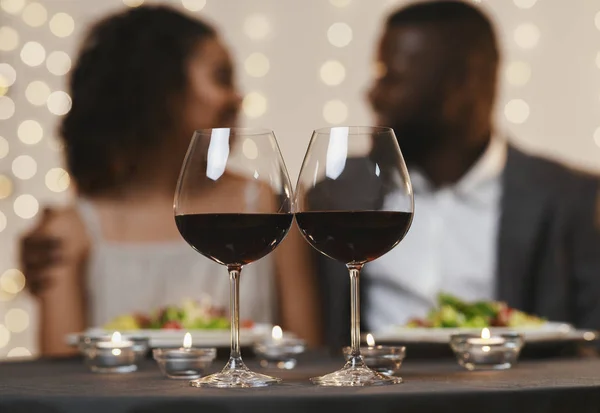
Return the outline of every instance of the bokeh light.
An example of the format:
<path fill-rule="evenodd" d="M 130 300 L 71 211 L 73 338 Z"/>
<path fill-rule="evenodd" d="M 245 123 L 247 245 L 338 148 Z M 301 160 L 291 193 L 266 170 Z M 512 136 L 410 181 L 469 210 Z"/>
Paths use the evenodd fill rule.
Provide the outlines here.
<path fill-rule="evenodd" d="M 2 159 L 6 157 L 8 155 L 9 151 L 9 144 L 7 140 L 4 137 L 0 136 L 0 159 Z"/>
<path fill-rule="evenodd" d="M 6 12 L 7 13 L 12 14 L 16 14 L 20 12 L 23 8 L 25 5 L 25 0 L 0 0 L 0 8 Z"/>
<path fill-rule="evenodd" d="M 47 18 L 47 10 L 43 5 L 39 3 L 34 2 L 27 5 L 24 9 L 22 14 L 22 18 L 24 22 L 28 25 L 32 27 L 40 27 L 46 22 Z"/>
<path fill-rule="evenodd" d="M 256 13 L 249 16 L 245 19 L 243 26 L 244 33 L 250 38 L 256 40 L 263 39 L 269 35 L 271 29 L 269 21 L 265 15 Z"/>
<path fill-rule="evenodd" d="M 17 136 L 23 143 L 31 145 L 38 143 L 43 137 L 43 129 L 41 125 L 37 121 L 33 120 L 24 120 L 19 126 L 17 130 Z"/>
<path fill-rule="evenodd" d="M 524 100 L 520 99 L 513 99 L 508 102 L 505 106 L 504 111 L 505 116 L 509 122 L 516 124 L 521 124 L 525 122 L 528 118 L 530 113 L 530 109 L 528 104 Z"/>
<path fill-rule="evenodd" d="M 338 61 L 334 60 L 329 60 L 322 65 L 320 69 L 320 78 L 325 84 L 329 86 L 333 86 L 341 84 L 345 80 L 346 71 L 344 65 Z"/>
<path fill-rule="evenodd" d="M 13 85 L 16 80 L 17 74 L 14 68 L 10 64 L 6 63 L 0 63 L 0 87 L 9 87 Z"/>
<path fill-rule="evenodd" d="M 524 49 L 530 49 L 534 47 L 538 44 L 540 37 L 540 33 L 539 28 L 535 25 L 531 23 L 524 23 L 517 27 L 514 33 L 514 40 L 518 46 Z"/>
<path fill-rule="evenodd" d="M 524 9 L 528 9 L 532 7 L 536 4 L 537 0 L 513 0 L 514 4 L 519 8 Z"/>
<path fill-rule="evenodd" d="M 0 277 L 0 289 L 10 294 L 17 294 L 22 291 L 26 283 L 26 279 L 24 275 L 20 270 L 12 268 L 5 271 Z"/>
<path fill-rule="evenodd" d="M 202 10 L 206 5 L 206 0 L 182 0 L 182 5 L 187 9 L 194 12 Z"/>
<path fill-rule="evenodd" d="M 20 56 L 22 60 L 26 65 L 34 67 L 42 64 L 45 59 L 45 55 L 46 55 L 44 47 L 38 42 L 30 41 L 25 44 L 21 50 Z"/>
<path fill-rule="evenodd" d="M 351 2 L 351 0 L 329 0 L 332 5 L 339 8 L 343 8 L 348 6 Z"/>
<path fill-rule="evenodd" d="M 27 155 L 20 155 L 13 160 L 12 165 L 12 171 L 15 176 L 20 179 L 25 180 L 31 179 L 35 175 L 37 171 L 37 163 L 31 156 Z"/>
<path fill-rule="evenodd" d="M 264 54 L 260 53 L 253 53 L 248 56 L 244 62 L 244 66 L 246 71 L 250 76 L 255 77 L 261 77 L 265 76 L 268 72 L 270 68 L 270 63 L 268 58 Z"/>
<path fill-rule="evenodd" d="M 337 47 L 344 47 L 348 45 L 352 40 L 353 36 L 351 27 L 347 24 L 342 22 L 338 22 L 331 25 L 327 31 L 327 35 L 329 42 L 333 45 Z"/>
<path fill-rule="evenodd" d="M 67 171 L 62 168 L 57 167 L 49 170 L 46 174 L 45 179 L 45 183 L 48 189 L 49 189 L 53 192 L 57 192 L 58 193 L 63 192 L 69 188 L 70 182 L 70 177 Z"/>
<path fill-rule="evenodd" d="M 242 147 L 242 151 L 243 153 L 246 158 L 252 160 L 257 159 L 258 155 L 258 148 L 254 140 L 250 138 L 246 138 L 243 143 Z"/>
<path fill-rule="evenodd" d="M 0 212 L 0 233 L 4 231 L 6 229 L 7 225 L 7 219 L 5 214 L 1 211 Z"/>
<path fill-rule="evenodd" d="M 4 26 L 0 28 L 0 51 L 12 51 L 18 47 L 19 40 L 19 36 L 17 31 L 10 27 Z"/>
<path fill-rule="evenodd" d="M 340 100 L 336 100 L 338 99 L 326 102 L 323 108 L 323 116 L 326 121 L 331 124 L 338 124 L 342 123 L 347 119 L 348 115 L 348 108 L 346 104 Z"/>
<path fill-rule="evenodd" d="M 128 6 L 129 7 L 137 7 L 141 6 L 144 2 L 144 0 L 123 0 L 124 5 Z"/>
<path fill-rule="evenodd" d="M 4 320 L 5 324 L 9 331 L 15 333 L 19 333 L 25 331 L 29 327 L 30 319 L 29 314 L 25 310 L 18 308 L 12 308 L 5 313 Z"/>
<path fill-rule="evenodd" d="M 47 100 L 47 106 L 50 112 L 56 115 L 60 116 L 68 113 L 71 108 L 71 104 L 72 104 L 70 96 L 66 92 L 62 91 L 56 91 L 51 93 Z"/>
<path fill-rule="evenodd" d="M 29 357 L 33 354 L 25 347 L 16 347 L 12 349 L 7 353 L 7 358 L 18 358 Z"/>
<path fill-rule="evenodd" d="M 599 147 L 600 147 L 600 127 L 598 127 L 595 131 L 593 136 L 595 144 Z"/>
<path fill-rule="evenodd" d="M 242 107 L 245 114 L 248 118 L 257 118 L 265 114 L 267 110 L 267 100 L 265 96 L 258 92 L 250 92 L 244 97 Z"/>
<path fill-rule="evenodd" d="M 13 185 L 11 179 L 5 175 L 4 174 L 0 174 L 0 199 L 4 199 L 8 197 L 12 194 L 13 190 Z"/>
<path fill-rule="evenodd" d="M 0 96 L 0 120 L 5 120 L 11 118 L 15 112 L 15 105 L 13 101 L 10 97 L 6 96 Z"/>
<path fill-rule="evenodd" d="M 29 194 L 24 194 L 17 197 L 13 203 L 13 207 L 15 214 L 21 218 L 25 219 L 29 219 L 34 217 L 38 213 L 39 209 L 39 204 L 36 198 Z"/>
<path fill-rule="evenodd" d="M 597 14 L 596 12 L 595 19 L 595 25 L 598 30 L 600 30 L 600 10 Z"/>
<path fill-rule="evenodd" d="M 41 81 L 32 81 L 27 87 L 25 91 L 25 95 L 27 100 L 33 105 L 37 106 L 41 106 L 45 104 L 51 92 L 49 86 L 45 83 Z"/>
<path fill-rule="evenodd" d="M 10 332 L 4 325 L 0 324 L 0 348 L 4 348 L 9 343 L 11 335 Z"/>
<path fill-rule="evenodd" d="M 60 51 L 52 51 L 48 56 L 46 60 L 46 66 L 49 72 L 56 76 L 60 76 L 64 75 L 70 71 L 71 67 L 71 60 L 68 54 L 64 52 Z"/>
<path fill-rule="evenodd" d="M 54 15 L 51 19 L 49 23 L 50 31 L 56 36 L 60 38 L 67 37 L 73 33 L 75 27 L 75 23 L 73 18 L 69 14 L 61 12 Z"/>
<path fill-rule="evenodd" d="M 506 77 L 509 84 L 516 86 L 522 86 L 528 83 L 531 77 L 531 67 L 526 62 L 516 61 L 509 64 L 506 69 Z"/>

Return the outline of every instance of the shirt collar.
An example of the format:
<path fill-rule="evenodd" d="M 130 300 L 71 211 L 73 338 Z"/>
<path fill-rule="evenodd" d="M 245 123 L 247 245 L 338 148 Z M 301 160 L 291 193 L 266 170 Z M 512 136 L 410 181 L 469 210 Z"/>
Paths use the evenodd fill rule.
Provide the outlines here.
<path fill-rule="evenodd" d="M 472 195 L 476 196 L 479 188 L 487 183 L 497 180 L 501 175 L 505 167 L 507 155 L 507 144 L 505 140 L 497 135 L 493 135 L 485 151 L 476 162 L 458 182 L 446 188 L 454 191 L 464 196 L 468 197 Z M 410 168 L 410 174 L 411 182 L 415 193 L 429 193 L 434 192 L 433 186 L 421 171 L 415 168 Z"/>

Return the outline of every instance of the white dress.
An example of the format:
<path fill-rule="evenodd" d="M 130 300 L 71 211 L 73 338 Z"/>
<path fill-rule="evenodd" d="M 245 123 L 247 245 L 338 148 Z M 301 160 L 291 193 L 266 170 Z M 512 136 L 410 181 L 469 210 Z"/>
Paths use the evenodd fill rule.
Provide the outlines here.
<path fill-rule="evenodd" d="M 88 322 L 90 327 L 100 327 L 116 316 L 136 312 L 148 312 L 164 305 L 178 305 L 186 298 L 198 300 L 209 297 L 214 305 L 229 309 L 229 280 L 226 268 L 201 255 L 184 241 L 137 243 L 126 243 L 110 242 L 103 239 L 99 218 L 92 204 L 80 198 L 77 207 L 91 239 L 91 248 L 86 275 Z M 268 256 L 243 268 L 240 284 L 240 318 L 262 323 L 273 323 L 275 307 L 274 266 L 272 256 Z"/>

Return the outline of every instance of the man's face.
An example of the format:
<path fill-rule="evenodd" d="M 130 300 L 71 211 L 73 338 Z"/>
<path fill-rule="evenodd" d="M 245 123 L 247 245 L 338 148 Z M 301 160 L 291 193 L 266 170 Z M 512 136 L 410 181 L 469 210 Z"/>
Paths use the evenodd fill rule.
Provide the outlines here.
<path fill-rule="evenodd" d="M 369 94 L 369 100 L 375 113 L 378 125 L 390 127 L 394 129 L 406 161 L 410 163 L 420 161 L 441 139 L 444 126 L 444 110 L 447 91 L 446 85 L 445 62 L 447 54 L 444 47 L 440 32 L 430 27 L 417 25 L 388 28 L 382 37 L 379 47 L 376 65 L 376 78 Z"/>

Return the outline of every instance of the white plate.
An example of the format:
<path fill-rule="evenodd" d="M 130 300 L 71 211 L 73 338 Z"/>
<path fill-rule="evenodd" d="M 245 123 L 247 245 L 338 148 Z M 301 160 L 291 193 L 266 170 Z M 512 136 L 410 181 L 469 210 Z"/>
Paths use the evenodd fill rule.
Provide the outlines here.
<path fill-rule="evenodd" d="M 144 336 L 149 338 L 150 348 L 167 347 L 181 347 L 186 330 L 134 330 L 130 331 L 120 331 L 121 335 Z M 206 346 L 213 347 L 229 347 L 230 343 L 230 329 L 224 330 L 188 330 L 192 336 L 192 342 L 194 346 L 202 347 Z M 247 346 L 251 345 L 256 341 L 267 336 L 271 333 L 271 325 L 265 324 L 256 324 L 253 328 L 240 330 L 240 346 Z M 97 328 L 87 329 L 86 334 L 93 336 L 109 335 L 113 332 Z M 79 333 L 68 334 L 66 338 L 68 344 L 74 346 L 78 344 Z"/>
<path fill-rule="evenodd" d="M 481 329 L 465 328 L 411 328 L 399 326 L 394 326 L 373 335 L 376 341 L 389 342 L 393 341 L 407 343 L 449 343 L 451 335 L 469 333 L 480 334 Z M 522 334 L 526 342 L 564 341 L 575 340 L 595 340 L 597 335 L 593 332 L 574 329 L 571 325 L 562 323 L 552 322 L 548 322 L 544 324 L 536 327 L 504 328 L 490 328 L 491 334 L 501 334 L 509 332 L 516 332 Z"/>

